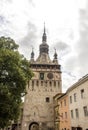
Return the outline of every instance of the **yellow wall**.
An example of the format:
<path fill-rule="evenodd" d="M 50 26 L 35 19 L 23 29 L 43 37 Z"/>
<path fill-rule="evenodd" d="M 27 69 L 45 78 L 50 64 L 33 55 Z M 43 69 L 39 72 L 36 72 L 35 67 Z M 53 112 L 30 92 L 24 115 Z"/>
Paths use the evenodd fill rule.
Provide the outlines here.
<path fill-rule="evenodd" d="M 65 94 L 58 99 L 59 109 L 59 113 L 60 115 L 59 114 L 60 117 L 59 130 L 70 130 L 70 119 L 69 112 L 69 108 L 68 95 Z"/>

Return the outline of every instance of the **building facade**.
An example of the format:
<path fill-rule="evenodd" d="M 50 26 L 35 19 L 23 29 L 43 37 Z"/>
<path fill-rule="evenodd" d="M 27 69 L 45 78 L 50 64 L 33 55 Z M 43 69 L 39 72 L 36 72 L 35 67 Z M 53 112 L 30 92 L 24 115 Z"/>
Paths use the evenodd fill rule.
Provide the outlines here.
<path fill-rule="evenodd" d="M 78 82 L 77 82 L 70 87 L 67 91 L 69 99 L 69 108 L 71 123 L 71 129 L 74 130 L 88 130 L 88 75 L 85 75 L 85 76 L 78 80 Z"/>
<path fill-rule="evenodd" d="M 69 111 L 69 106 L 68 95 L 69 94 L 65 93 L 63 94 L 58 98 L 59 110 L 59 130 L 70 130 L 71 126 L 70 118 Z"/>
<path fill-rule="evenodd" d="M 58 62 L 56 50 L 55 49 L 54 58 L 53 60 L 50 59 L 49 54 L 49 46 L 47 43 L 47 39 L 45 27 L 44 26 L 44 30 L 42 38 L 42 42 L 39 47 L 39 55 L 37 59 L 35 61 L 34 57 L 34 53 L 33 50 L 32 50 L 30 62 L 30 66 L 33 71 L 34 75 L 30 81 L 29 82 L 27 86 L 27 94 L 25 97 L 24 105 L 23 110 L 23 116 L 22 121 L 21 130 L 45 130 L 53 130 L 54 128 L 54 110 L 53 97 L 58 93 L 62 93 L 62 87 L 61 74 L 61 70 L 60 66 Z"/>

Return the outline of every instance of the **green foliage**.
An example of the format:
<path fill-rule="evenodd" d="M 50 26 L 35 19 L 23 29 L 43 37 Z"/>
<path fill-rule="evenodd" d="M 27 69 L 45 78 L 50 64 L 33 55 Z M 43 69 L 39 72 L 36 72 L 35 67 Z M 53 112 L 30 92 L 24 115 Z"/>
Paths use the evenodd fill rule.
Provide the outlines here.
<path fill-rule="evenodd" d="M 29 67 L 29 63 L 23 55 L 19 54 L 18 50 L 18 46 L 13 39 L 9 38 L 1 37 L 0 40 L 0 128 L 3 128 L 9 125 L 9 124 L 12 120 L 16 120 L 19 116 L 20 110 L 21 98 L 26 92 L 26 85 L 28 81 L 33 75 Z"/>

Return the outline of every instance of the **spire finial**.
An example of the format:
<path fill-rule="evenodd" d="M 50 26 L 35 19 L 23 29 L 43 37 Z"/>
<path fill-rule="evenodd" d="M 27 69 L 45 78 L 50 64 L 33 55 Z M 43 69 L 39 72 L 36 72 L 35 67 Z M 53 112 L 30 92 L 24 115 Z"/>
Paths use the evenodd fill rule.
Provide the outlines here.
<path fill-rule="evenodd" d="M 42 42 L 46 42 L 47 39 L 45 27 L 45 21 L 44 23 L 44 30 L 42 38 Z"/>
<path fill-rule="evenodd" d="M 57 58 L 56 48 L 54 48 L 55 52 L 54 57 L 54 59 L 58 59 Z"/>
<path fill-rule="evenodd" d="M 45 33 L 45 21 L 44 23 L 44 35 Z"/>
<path fill-rule="evenodd" d="M 31 58 L 32 59 L 34 59 L 34 53 L 33 49 L 34 49 L 32 45 L 32 47 Z"/>

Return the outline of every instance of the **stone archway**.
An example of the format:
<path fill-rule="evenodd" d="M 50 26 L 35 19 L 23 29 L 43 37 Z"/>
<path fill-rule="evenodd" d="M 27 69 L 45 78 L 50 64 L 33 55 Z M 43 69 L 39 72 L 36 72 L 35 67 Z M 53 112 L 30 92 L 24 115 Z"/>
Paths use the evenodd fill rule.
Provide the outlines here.
<path fill-rule="evenodd" d="M 29 130 L 39 130 L 39 124 L 36 122 L 32 122 L 29 126 Z"/>

